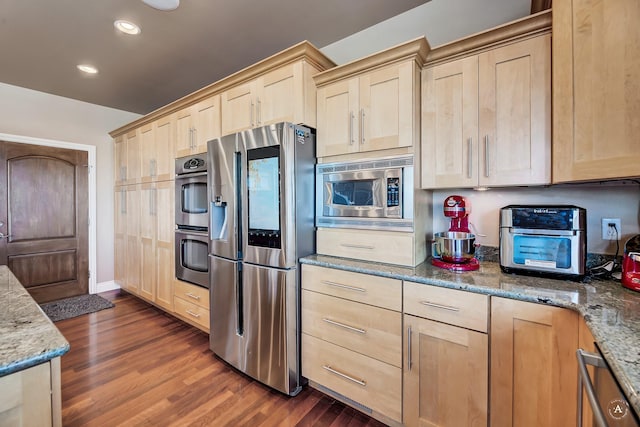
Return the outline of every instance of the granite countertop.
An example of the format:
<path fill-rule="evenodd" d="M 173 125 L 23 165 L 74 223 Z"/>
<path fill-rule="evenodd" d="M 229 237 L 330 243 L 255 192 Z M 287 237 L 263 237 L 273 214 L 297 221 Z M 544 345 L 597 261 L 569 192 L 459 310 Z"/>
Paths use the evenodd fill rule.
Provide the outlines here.
<path fill-rule="evenodd" d="M 414 268 L 367 262 L 321 255 L 313 255 L 300 259 L 301 263 L 333 268 L 399 279 L 438 286 L 551 305 L 573 309 L 583 315 L 602 353 L 621 386 L 632 407 L 640 415 L 640 293 L 623 288 L 619 283 L 608 280 L 591 280 L 586 283 L 501 273 L 499 263 L 482 261 L 478 271 L 457 273 L 434 267 L 427 261 Z"/>
<path fill-rule="evenodd" d="M 6 266 L 0 266 L 0 376 L 7 375 L 48 361 L 64 354 L 69 350 L 69 344 L 65 338 Z"/>

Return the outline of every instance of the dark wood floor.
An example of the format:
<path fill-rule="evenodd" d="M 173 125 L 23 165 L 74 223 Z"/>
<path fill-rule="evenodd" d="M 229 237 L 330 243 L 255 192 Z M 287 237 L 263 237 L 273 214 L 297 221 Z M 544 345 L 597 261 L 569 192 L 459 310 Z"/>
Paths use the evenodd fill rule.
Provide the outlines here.
<path fill-rule="evenodd" d="M 212 354 L 208 347 L 208 335 L 176 319 L 124 292 L 112 291 L 100 294 L 116 303 L 114 308 L 55 323 L 71 344 L 71 351 L 62 357 L 62 413 L 64 426 L 249 426 L 382 426 L 382 424 L 308 387 L 294 398 L 287 397 L 239 373 Z"/>

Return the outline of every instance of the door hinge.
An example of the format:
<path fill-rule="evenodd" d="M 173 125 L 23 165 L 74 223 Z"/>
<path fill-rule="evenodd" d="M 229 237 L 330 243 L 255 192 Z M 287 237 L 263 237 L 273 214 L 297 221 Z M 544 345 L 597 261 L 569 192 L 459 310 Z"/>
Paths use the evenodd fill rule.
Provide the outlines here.
<path fill-rule="evenodd" d="M 91 276 L 91 272 L 89 269 L 88 273 L 88 277 L 90 280 Z"/>

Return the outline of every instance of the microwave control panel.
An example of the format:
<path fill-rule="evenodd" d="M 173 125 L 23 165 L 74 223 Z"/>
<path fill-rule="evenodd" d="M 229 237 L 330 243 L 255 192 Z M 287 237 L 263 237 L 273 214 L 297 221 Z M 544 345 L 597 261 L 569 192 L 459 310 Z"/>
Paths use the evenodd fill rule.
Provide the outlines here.
<path fill-rule="evenodd" d="M 396 207 L 400 205 L 400 177 L 391 177 L 387 179 L 387 207 Z"/>

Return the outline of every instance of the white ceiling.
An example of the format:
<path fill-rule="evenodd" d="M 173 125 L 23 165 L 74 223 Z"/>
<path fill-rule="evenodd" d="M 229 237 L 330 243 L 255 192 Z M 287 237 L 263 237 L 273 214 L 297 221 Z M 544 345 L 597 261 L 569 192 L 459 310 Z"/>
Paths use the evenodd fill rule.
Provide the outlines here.
<path fill-rule="evenodd" d="M 178 10 L 168 12 L 156 11 L 139 0 L 0 0 L 0 82 L 142 114 L 149 112 L 303 40 L 307 40 L 321 48 L 425 3 L 431 0 L 182 0 Z M 112 23 L 117 19 L 127 19 L 139 24 L 143 32 L 138 36 L 125 35 L 115 30 Z M 494 15 L 516 0 L 472 0 L 476 2 L 491 4 L 486 10 L 487 15 Z M 454 10 L 469 0 L 433 0 L 432 4 Z M 100 70 L 96 76 L 83 75 L 75 67 L 80 63 L 90 63 Z M 472 12 L 465 17 L 463 8 L 457 12 L 461 20 L 478 21 Z M 441 21 L 439 27 L 445 31 L 450 24 Z M 528 5 L 530 0 L 517 0 L 521 4 Z"/>

